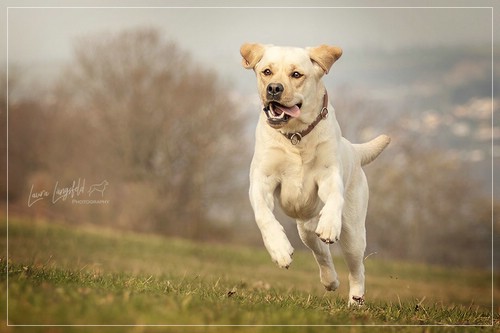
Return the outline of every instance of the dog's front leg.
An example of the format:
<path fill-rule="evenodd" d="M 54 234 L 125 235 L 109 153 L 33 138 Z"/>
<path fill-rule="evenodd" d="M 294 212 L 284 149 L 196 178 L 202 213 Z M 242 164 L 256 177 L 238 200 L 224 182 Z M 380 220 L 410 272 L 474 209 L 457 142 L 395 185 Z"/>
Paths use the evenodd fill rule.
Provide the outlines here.
<path fill-rule="evenodd" d="M 320 198 L 324 203 L 324 206 L 320 213 L 320 218 L 315 233 L 325 243 L 329 244 L 337 242 L 340 238 L 342 223 L 342 212 L 344 201 L 344 188 L 341 176 L 339 171 L 334 170 L 331 174 L 319 183 L 318 194 Z"/>
<path fill-rule="evenodd" d="M 278 184 L 277 180 L 271 176 L 265 176 L 257 171 L 253 171 L 251 175 L 251 181 L 249 194 L 251 203 L 255 216 L 256 222 L 261 232 L 265 246 L 271 256 L 272 260 L 278 264 L 282 268 L 288 268 L 292 261 L 292 256 L 294 250 L 286 236 L 283 227 L 276 219 L 273 214 L 274 204 L 274 192 Z"/>

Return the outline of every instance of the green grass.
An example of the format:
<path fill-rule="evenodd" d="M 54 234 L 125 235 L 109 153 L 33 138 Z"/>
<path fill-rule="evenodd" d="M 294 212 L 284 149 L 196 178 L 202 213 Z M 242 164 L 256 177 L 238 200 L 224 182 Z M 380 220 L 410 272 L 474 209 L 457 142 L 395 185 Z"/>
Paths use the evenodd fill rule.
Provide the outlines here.
<path fill-rule="evenodd" d="M 379 261 L 371 256 L 366 260 L 367 280 L 367 305 L 358 309 L 348 309 L 347 304 L 347 273 L 342 258 L 334 258 L 341 281 L 341 288 L 335 292 L 325 292 L 319 281 L 317 269 L 311 254 L 306 251 L 297 251 L 290 270 L 279 269 L 271 261 L 264 249 L 191 242 L 183 240 L 147 235 L 140 235 L 93 228 L 73 228 L 52 224 L 37 224 L 11 219 L 9 223 L 8 321 L 10 325 L 49 325 L 36 327 L 8 326 L 8 331 L 62 332 L 81 331 L 85 327 L 56 327 L 52 325 L 299 325 L 299 327 L 283 326 L 269 328 L 264 326 L 216 327 L 190 327 L 188 331 L 202 331 L 231 332 L 235 331 L 310 332 L 326 329 L 314 325 L 439 325 L 438 327 L 381 327 L 359 326 L 357 330 L 410 332 L 415 329 L 424 330 L 462 331 L 463 327 L 445 327 L 441 325 L 478 325 L 465 328 L 467 332 L 484 332 L 491 329 L 491 273 L 484 271 L 445 268 L 405 263 Z M 105 331 L 179 331 L 179 327 L 107 327 Z M 6 239 L 2 238 L 0 290 L 7 290 Z M 7 310 L 7 294 L 0 291 L 0 308 L 4 314 Z M 499 281 L 497 275 L 495 283 L 497 298 Z M 0 323 L 5 327 L 6 323 L 3 316 Z M 494 318 L 498 324 L 499 317 L 496 313 Z M 498 297 L 495 302 L 498 310 Z"/>

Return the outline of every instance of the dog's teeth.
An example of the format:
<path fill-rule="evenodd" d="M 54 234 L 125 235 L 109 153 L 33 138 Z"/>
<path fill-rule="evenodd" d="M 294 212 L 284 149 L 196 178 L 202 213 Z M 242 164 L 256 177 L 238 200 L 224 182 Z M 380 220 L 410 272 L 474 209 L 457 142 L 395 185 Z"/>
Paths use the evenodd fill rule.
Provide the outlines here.
<path fill-rule="evenodd" d="M 271 117 L 277 119 L 281 119 L 283 118 L 285 114 L 283 113 L 279 114 L 275 113 L 272 109 L 270 113 L 271 115 Z"/>
<path fill-rule="evenodd" d="M 285 113 L 283 112 L 280 114 L 278 114 L 273 111 L 272 110 L 271 115 L 272 117 L 278 119 L 283 119 L 285 115 Z"/>

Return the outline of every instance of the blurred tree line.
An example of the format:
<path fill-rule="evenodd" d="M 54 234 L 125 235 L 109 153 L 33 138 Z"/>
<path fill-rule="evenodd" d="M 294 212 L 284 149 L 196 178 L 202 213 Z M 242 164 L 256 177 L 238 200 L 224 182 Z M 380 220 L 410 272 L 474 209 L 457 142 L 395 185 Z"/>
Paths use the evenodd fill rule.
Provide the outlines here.
<path fill-rule="evenodd" d="M 172 42 L 166 41 L 156 29 L 139 29 L 113 34 L 103 34 L 77 40 L 73 59 L 43 96 L 24 95 L 9 99 L 8 129 L 9 165 L 8 193 L 10 214 L 77 224 L 87 223 L 144 232 L 153 232 L 196 239 L 262 244 L 248 201 L 248 171 L 253 146 L 247 135 L 249 124 L 241 109 L 214 72 L 199 65 Z M 442 264 L 488 266 L 491 262 L 491 199 L 482 195 L 468 175 L 466 166 L 434 147 L 419 145 L 414 138 L 401 131 L 395 118 L 381 117 L 383 106 L 375 106 L 342 90 L 335 99 L 337 115 L 345 136 L 354 142 L 366 141 L 362 134 L 373 127 L 394 137 L 391 146 L 376 162 L 366 168 L 371 192 L 367 223 L 368 237 L 367 253 L 374 252 L 385 258 L 409 259 Z M 51 199 L 56 185 L 68 187 L 84 178 L 86 192 L 91 185 L 107 181 L 109 185 L 103 193 L 91 198 L 109 200 L 104 204 L 73 205 L 70 199 L 54 203 Z M 6 94 L 2 96 L 0 127 L 7 129 Z M 6 191 L 6 163 L 1 163 L 0 189 Z M 15 73 L 9 73 L 9 94 L 15 94 L 17 86 Z M 28 205 L 42 189 L 51 193 L 48 197 Z M 292 223 L 285 223 L 290 236 L 297 234 Z M 0 148 L 4 157 L 8 145 L 2 139 Z"/>
<path fill-rule="evenodd" d="M 365 167 L 370 189 L 370 198 L 366 223 L 367 229 L 367 253 L 376 253 L 385 257 L 414 260 L 447 265 L 463 265 L 491 267 L 492 259 L 492 220 L 496 222 L 495 235 L 498 240 L 499 218 L 492 216 L 493 204 L 497 215 L 500 208 L 499 202 L 493 202 L 491 196 L 484 191 L 472 175 L 472 165 L 464 162 L 455 153 L 445 150 L 424 134 L 417 132 L 411 132 L 401 125 L 410 121 L 411 114 L 402 114 L 398 111 L 372 101 L 365 101 L 352 95 L 347 88 L 338 94 L 336 108 L 345 112 L 337 112 L 337 117 L 343 131 L 343 135 L 354 142 L 364 142 L 377 134 L 381 128 L 393 138 L 391 145 L 375 162 Z"/>
<path fill-rule="evenodd" d="M 218 225 L 218 210 L 223 207 L 228 218 L 238 214 L 246 194 L 241 183 L 246 181 L 237 173 L 247 164 L 240 152 L 248 147 L 241 134 L 244 123 L 235 102 L 229 98 L 215 73 L 198 65 L 173 43 L 164 40 L 160 32 L 153 29 L 139 29 L 77 40 L 74 50 L 74 58 L 43 100 L 21 99 L 9 104 L 9 197 L 11 205 L 23 213 L 64 220 L 73 223 L 92 223 L 141 231 L 152 231 L 198 239 L 224 237 L 224 230 Z M 28 191 L 44 189 L 53 192 L 54 183 L 69 186 L 78 179 L 87 187 L 105 180 L 110 184 L 104 193 L 110 204 L 76 206 L 69 200 L 55 204 L 48 198 L 27 208 Z M 9 91 L 16 91 L 15 83 L 11 82 Z"/>

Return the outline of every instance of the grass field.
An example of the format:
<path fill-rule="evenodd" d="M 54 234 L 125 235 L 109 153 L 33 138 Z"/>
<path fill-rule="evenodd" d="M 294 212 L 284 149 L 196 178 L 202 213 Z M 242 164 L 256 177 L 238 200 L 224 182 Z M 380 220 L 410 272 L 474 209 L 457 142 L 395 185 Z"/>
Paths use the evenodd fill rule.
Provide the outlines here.
<path fill-rule="evenodd" d="M 357 327 L 336 327 L 335 331 L 415 332 L 487 332 L 493 330 L 492 321 L 499 323 L 498 307 L 499 277 L 495 277 L 495 313 L 492 319 L 492 273 L 470 269 L 454 269 L 413 264 L 378 261 L 374 255 L 366 259 L 367 281 L 366 306 L 354 309 L 347 308 L 347 273 L 342 258 L 334 258 L 342 285 L 337 292 L 325 292 L 319 281 L 317 269 L 311 254 L 306 251 L 298 251 L 289 270 L 278 269 L 271 261 L 264 249 L 191 242 L 183 240 L 97 229 L 92 227 L 74 228 L 52 224 L 36 224 L 10 218 L 8 233 L 9 264 L 8 295 L 4 292 L 7 288 L 6 237 L 1 238 L 1 310 L 8 313 L 9 325 L 37 325 L 36 327 L 8 326 L 5 317 L 0 318 L 2 332 L 97 332 L 104 327 L 53 326 L 58 325 L 203 325 L 198 327 L 154 326 L 105 326 L 105 332 L 176 332 L 180 331 L 225 332 L 318 332 L 327 329 L 313 325 L 361 325 Z M 387 327 L 375 327 L 370 325 L 402 325 Z M 245 325 L 241 326 L 208 326 L 204 325 Z M 279 325 L 274 327 L 246 325 Z M 2 233 L 6 233 L 4 222 Z M 454 325 L 476 325 L 467 327 Z M 425 325 L 417 327 L 406 325 Z"/>

